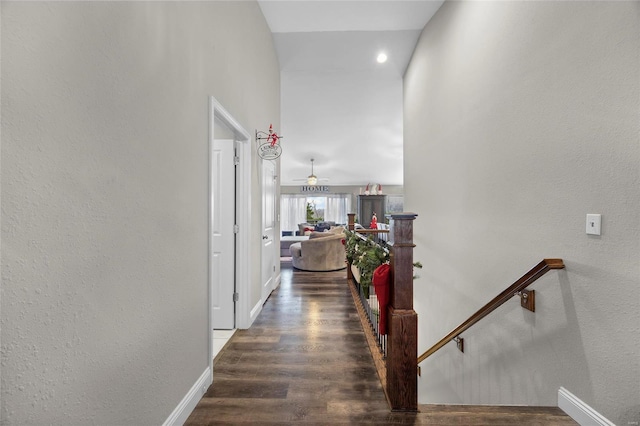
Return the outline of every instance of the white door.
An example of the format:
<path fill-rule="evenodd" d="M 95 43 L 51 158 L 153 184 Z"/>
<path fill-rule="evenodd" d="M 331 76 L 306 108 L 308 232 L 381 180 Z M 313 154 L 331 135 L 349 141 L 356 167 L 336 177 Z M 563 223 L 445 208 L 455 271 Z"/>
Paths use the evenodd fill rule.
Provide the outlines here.
<path fill-rule="evenodd" d="M 211 204 L 212 226 L 212 265 L 211 272 L 213 329 L 233 329 L 235 325 L 235 304 L 234 300 L 235 286 L 235 237 L 234 233 L 235 217 L 235 181 L 234 140 L 214 140 L 211 156 L 211 191 L 212 197 Z"/>
<path fill-rule="evenodd" d="M 276 259 L 275 252 L 275 238 L 276 220 L 275 199 L 276 193 L 275 182 L 276 178 L 275 173 L 275 165 L 272 161 L 262 160 L 262 242 L 262 301 L 264 302 L 270 294 L 274 287 L 275 281 L 275 263 Z"/>

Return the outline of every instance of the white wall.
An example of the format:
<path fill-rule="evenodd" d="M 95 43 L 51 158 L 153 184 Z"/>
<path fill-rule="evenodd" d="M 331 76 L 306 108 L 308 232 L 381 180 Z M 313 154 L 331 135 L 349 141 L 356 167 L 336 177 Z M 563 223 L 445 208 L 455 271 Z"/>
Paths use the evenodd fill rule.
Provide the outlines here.
<path fill-rule="evenodd" d="M 549 273 L 533 286 L 536 291 L 536 314 L 521 309 L 516 297 L 464 335 L 466 347 L 464 355 L 451 343 L 423 363 L 419 385 L 420 403 L 557 405 L 557 390 L 562 385 L 606 417 L 620 425 L 640 420 L 640 239 L 639 142 L 640 56 L 640 2 L 469 2 L 447 1 L 424 30 L 405 78 L 405 210 L 420 214 L 415 223 L 416 257 L 424 265 L 415 284 L 416 309 L 419 315 L 419 350 L 420 354 L 545 257 L 563 257 L 567 270 Z M 585 214 L 603 214 L 602 236 L 585 235 Z"/>
<path fill-rule="evenodd" d="M 2 424 L 100 424 L 127 425 L 162 424 L 208 365 L 207 250 L 208 96 L 213 95 L 249 132 L 272 123 L 279 128 L 279 69 L 269 30 L 256 2 L 73 2 L 2 3 L 2 120 L 1 165 L 2 237 L 1 374 Z M 252 163 L 253 257 L 259 259 L 260 219 L 258 158 Z M 252 280 L 259 299 L 259 268 L 253 268 Z"/>

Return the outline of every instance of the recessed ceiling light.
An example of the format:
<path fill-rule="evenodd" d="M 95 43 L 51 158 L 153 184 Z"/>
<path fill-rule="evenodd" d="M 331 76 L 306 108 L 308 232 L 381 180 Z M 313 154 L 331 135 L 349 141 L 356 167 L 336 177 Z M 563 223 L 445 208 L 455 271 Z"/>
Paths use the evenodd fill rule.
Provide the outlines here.
<path fill-rule="evenodd" d="M 380 53 L 377 57 L 377 62 L 379 63 L 383 63 L 387 61 L 387 55 L 384 53 Z"/>

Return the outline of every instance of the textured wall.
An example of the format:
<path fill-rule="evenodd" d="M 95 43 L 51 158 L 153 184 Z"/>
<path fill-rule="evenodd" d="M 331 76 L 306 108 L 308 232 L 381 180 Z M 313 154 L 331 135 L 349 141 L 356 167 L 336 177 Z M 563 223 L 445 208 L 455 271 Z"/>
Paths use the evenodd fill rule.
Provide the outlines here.
<path fill-rule="evenodd" d="M 214 95 L 248 131 L 279 120 L 279 70 L 268 27 L 256 2 L 80 2 L 2 3 L 2 140 L 1 144 L 2 216 L 1 391 L 3 424 L 101 424 L 125 425 L 162 424 L 207 366 L 207 267 L 208 95 Z M 256 222 L 255 258 L 259 258 L 260 202 L 253 203 Z M 253 165 L 253 198 L 259 199 L 257 160 Z M 259 268 L 255 268 L 253 281 L 259 286 Z"/>
<path fill-rule="evenodd" d="M 452 343 L 421 364 L 420 402 L 439 403 L 557 405 L 557 388 L 563 386 L 617 424 L 640 421 L 640 228 L 639 153 L 640 45 L 640 2 L 446 2 L 424 30 L 405 78 L 405 209 L 420 214 L 415 224 L 416 256 L 425 266 L 415 284 L 416 309 L 420 316 L 419 351 L 423 352 L 544 257 L 562 257 L 568 269 L 550 273 L 536 283 L 537 313 L 522 310 L 515 298 L 463 336 L 467 347 L 463 356 Z M 602 236 L 585 235 L 585 214 L 602 213 Z"/>

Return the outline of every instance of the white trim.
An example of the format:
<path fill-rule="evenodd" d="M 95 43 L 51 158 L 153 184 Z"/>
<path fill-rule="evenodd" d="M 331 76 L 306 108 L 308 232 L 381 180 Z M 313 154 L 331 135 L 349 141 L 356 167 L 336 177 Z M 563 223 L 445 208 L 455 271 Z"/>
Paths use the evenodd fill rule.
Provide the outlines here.
<path fill-rule="evenodd" d="M 274 289 L 276 289 L 280 286 L 281 282 L 281 273 L 278 273 L 278 274 L 275 280 Z M 278 254 L 277 259 L 279 259 L 279 251 Z M 279 244 L 278 245 L 279 247 Z"/>
<path fill-rule="evenodd" d="M 611 422 L 563 387 L 558 390 L 558 407 L 561 409 L 575 421 L 582 426 L 592 426 L 596 425 L 605 426 L 615 426 L 615 424 Z"/>
<path fill-rule="evenodd" d="M 257 317 L 261 311 L 263 304 L 267 301 L 262 299 L 258 301 L 258 303 L 251 309 L 250 316 L 250 322 L 253 323 L 253 322 Z"/>
<path fill-rule="evenodd" d="M 237 222 L 239 229 L 237 236 L 236 253 L 236 291 L 239 295 L 236 307 L 236 328 L 248 328 L 253 321 L 249 316 L 251 264 L 250 258 L 251 202 L 251 163 L 252 159 L 251 136 L 234 117 L 230 115 L 214 97 L 209 96 L 209 168 L 212 167 L 213 142 L 215 138 L 215 121 L 217 120 L 234 133 L 234 141 L 238 142 L 240 162 L 237 167 L 237 184 L 236 209 L 238 213 Z M 209 169 L 209 209 L 208 266 L 209 270 L 208 281 L 208 340 L 207 345 L 209 349 L 208 357 L 210 373 L 213 374 L 213 327 L 212 308 L 213 304 L 212 277 L 212 246 L 211 229 L 213 229 L 213 211 L 211 207 L 212 195 L 212 187 L 211 183 L 212 173 Z"/>
<path fill-rule="evenodd" d="M 208 366 L 198 380 L 194 384 L 182 400 L 165 421 L 162 426 L 183 425 L 206 391 L 212 383 L 212 376 L 210 368 Z"/>

